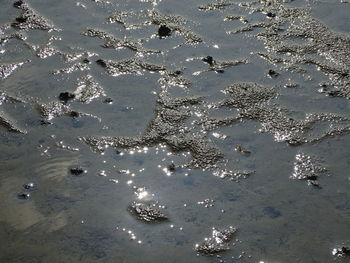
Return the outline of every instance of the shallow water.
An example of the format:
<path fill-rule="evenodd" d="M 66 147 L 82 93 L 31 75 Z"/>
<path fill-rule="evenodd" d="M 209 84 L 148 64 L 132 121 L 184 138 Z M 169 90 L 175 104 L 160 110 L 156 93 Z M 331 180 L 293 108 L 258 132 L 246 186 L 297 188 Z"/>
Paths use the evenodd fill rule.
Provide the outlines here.
<path fill-rule="evenodd" d="M 350 132 L 350 4 L 345 1 L 229 1 L 109 0 L 55 1 L 29 0 L 22 4 L 0 0 L 0 262 L 291 262 L 349 262 L 350 255 L 332 255 L 332 249 L 350 245 L 349 160 Z M 206 253 L 197 248 L 205 239 L 219 248 Z M 160 38 L 157 31 L 162 24 L 171 30 L 170 36 Z M 213 227 L 223 233 L 230 227 L 238 228 L 231 236 L 218 236 Z M 136 210 L 134 202 L 145 204 L 146 210 Z M 83 168 L 83 174 L 72 174 L 71 168 Z M 62 92 L 69 92 L 72 97 L 62 101 Z M 35 187 L 25 187 L 31 181 Z"/>

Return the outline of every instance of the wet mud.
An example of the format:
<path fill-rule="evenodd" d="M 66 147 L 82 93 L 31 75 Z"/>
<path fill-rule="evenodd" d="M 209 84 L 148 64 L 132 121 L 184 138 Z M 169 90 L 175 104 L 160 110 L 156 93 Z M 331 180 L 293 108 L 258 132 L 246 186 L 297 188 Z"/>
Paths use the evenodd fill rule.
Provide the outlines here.
<path fill-rule="evenodd" d="M 213 255 L 226 250 L 230 249 L 230 248 L 229 244 L 233 237 L 237 229 L 233 227 L 229 227 L 229 228 L 221 230 L 219 230 L 215 228 L 213 228 L 211 237 L 205 238 L 203 242 L 199 244 L 196 244 L 195 249 L 196 251 L 205 255 L 213 256 Z"/>
<path fill-rule="evenodd" d="M 0 262 L 141 262 L 226 262 L 345 262 L 349 257 L 349 174 L 350 119 L 349 110 L 350 88 L 350 41 L 348 20 L 336 16 L 348 17 L 344 1 L 241 1 L 204 1 L 130 0 L 122 2 L 96 1 L 46 3 L 38 0 L 1 2 L 0 18 L 0 197 L 0 244 Z"/>

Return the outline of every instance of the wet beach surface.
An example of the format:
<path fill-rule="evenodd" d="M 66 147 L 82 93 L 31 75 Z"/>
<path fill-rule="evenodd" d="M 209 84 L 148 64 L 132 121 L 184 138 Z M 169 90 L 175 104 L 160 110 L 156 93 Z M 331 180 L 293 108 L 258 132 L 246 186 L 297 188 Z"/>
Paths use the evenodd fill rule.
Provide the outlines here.
<path fill-rule="evenodd" d="M 114 0 L 0 1 L 0 262 L 225 262 L 350 262 L 350 158 L 350 3 L 345 0 L 296 0 L 226 1 Z"/>

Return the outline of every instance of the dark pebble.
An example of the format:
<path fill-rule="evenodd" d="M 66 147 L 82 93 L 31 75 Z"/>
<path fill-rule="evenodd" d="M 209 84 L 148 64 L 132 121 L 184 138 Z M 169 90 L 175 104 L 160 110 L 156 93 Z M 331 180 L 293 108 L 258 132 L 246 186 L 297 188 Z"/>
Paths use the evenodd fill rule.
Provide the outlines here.
<path fill-rule="evenodd" d="M 27 19 L 26 17 L 18 17 L 17 16 L 16 21 L 20 23 L 24 23 L 28 20 Z"/>
<path fill-rule="evenodd" d="M 204 58 L 203 57 L 202 61 L 208 63 L 211 67 L 214 63 L 214 61 L 212 56 L 208 56 Z"/>
<path fill-rule="evenodd" d="M 158 34 L 160 38 L 162 38 L 167 37 L 171 35 L 171 29 L 165 25 L 161 25 L 158 30 Z"/>
<path fill-rule="evenodd" d="M 176 168 L 175 164 L 171 163 L 173 164 L 168 165 L 168 170 L 173 172 L 173 170 L 174 172 Z"/>
<path fill-rule="evenodd" d="M 218 73 L 224 73 L 224 70 L 223 69 L 214 70 Z"/>
<path fill-rule="evenodd" d="M 318 178 L 319 177 L 315 175 L 311 175 L 306 177 L 308 178 L 306 179 L 316 181 Z"/>
<path fill-rule="evenodd" d="M 18 196 L 19 199 L 29 199 L 30 198 L 30 194 L 28 193 L 19 193 Z"/>
<path fill-rule="evenodd" d="M 107 67 L 107 65 L 105 61 L 101 59 L 100 59 L 96 61 L 97 64 L 103 67 Z"/>
<path fill-rule="evenodd" d="M 86 172 L 83 168 L 79 167 L 75 167 L 70 169 L 71 174 L 78 176 L 78 175 L 82 175 L 83 173 L 87 173 Z"/>
<path fill-rule="evenodd" d="M 346 247 L 344 246 L 340 248 L 341 252 L 347 255 L 350 255 L 350 247 Z"/>
<path fill-rule="evenodd" d="M 269 70 L 268 72 L 268 76 L 270 76 L 271 78 L 275 78 L 280 74 L 278 73 L 277 72 L 273 70 Z"/>
<path fill-rule="evenodd" d="M 88 64 L 90 63 L 90 60 L 86 58 L 84 60 L 83 58 L 83 63 Z"/>
<path fill-rule="evenodd" d="M 17 1 L 15 2 L 14 2 L 13 6 L 17 8 L 19 8 L 25 3 L 22 1 Z"/>
<path fill-rule="evenodd" d="M 268 16 L 266 17 L 273 18 L 277 16 L 273 13 L 269 12 L 265 15 Z"/>
<path fill-rule="evenodd" d="M 110 104 L 114 101 L 113 100 L 112 98 L 105 98 L 104 103 Z"/>
<path fill-rule="evenodd" d="M 79 112 L 75 111 L 71 111 L 69 114 L 70 117 L 76 118 L 80 116 Z"/>
<path fill-rule="evenodd" d="M 25 185 L 24 183 L 23 188 L 28 190 L 29 189 L 33 189 L 35 186 L 35 184 L 31 182 L 26 184 Z"/>
<path fill-rule="evenodd" d="M 116 154 L 119 155 L 122 153 L 121 151 L 117 150 L 116 149 Z"/>
<path fill-rule="evenodd" d="M 75 95 L 73 93 L 67 92 L 63 92 L 59 94 L 59 99 L 62 101 L 67 102 L 67 101 L 75 98 Z"/>

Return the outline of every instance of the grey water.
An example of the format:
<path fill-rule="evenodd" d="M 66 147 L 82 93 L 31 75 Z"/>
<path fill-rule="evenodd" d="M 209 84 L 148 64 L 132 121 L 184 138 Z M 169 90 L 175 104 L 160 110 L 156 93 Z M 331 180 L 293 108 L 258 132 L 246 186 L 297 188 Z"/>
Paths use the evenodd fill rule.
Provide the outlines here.
<path fill-rule="evenodd" d="M 350 262 L 350 2 L 342 0 L 298 0 L 226 1 L 114 0 L 0 1 L 0 263 L 102 262 Z M 206 239 L 211 238 L 213 229 L 224 230 L 231 227 L 238 230 L 229 238 L 216 238 L 212 243 L 221 249 L 206 252 L 197 248 Z M 166 218 L 152 221 L 158 214 L 138 215 L 132 208 L 134 202 L 158 207 Z M 166 35 L 159 31 L 162 25 L 170 31 Z M 81 168 L 84 172 L 80 174 L 72 172 L 72 168 Z M 73 97 L 63 99 L 65 91 Z"/>

